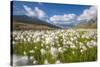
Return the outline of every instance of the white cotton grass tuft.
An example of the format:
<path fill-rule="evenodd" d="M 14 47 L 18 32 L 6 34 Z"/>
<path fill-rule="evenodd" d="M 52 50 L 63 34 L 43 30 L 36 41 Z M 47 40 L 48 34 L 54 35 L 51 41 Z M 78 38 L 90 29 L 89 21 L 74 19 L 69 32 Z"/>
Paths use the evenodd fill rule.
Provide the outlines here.
<path fill-rule="evenodd" d="M 58 52 L 57 48 L 53 47 L 51 47 L 50 51 L 52 56 L 53 55 L 55 58 L 57 56 Z"/>
<path fill-rule="evenodd" d="M 37 64 L 37 61 L 35 60 L 34 59 L 33 64 Z"/>
<path fill-rule="evenodd" d="M 42 48 L 40 51 L 43 56 L 46 52 L 46 50 Z"/>
<path fill-rule="evenodd" d="M 46 58 L 44 61 L 44 64 L 49 64 L 48 60 Z"/>
<path fill-rule="evenodd" d="M 34 56 L 30 56 L 30 59 L 34 59 Z"/>
<path fill-rule="evenodd" d="M 31 53 L 35 53 L 35 51 L 33 50 L 28 51 Z"/>
<path fill-rule="evenodd" d="M 15 45 L 17 43 L 14 41 L 12 41 L 12 44 Z"/>
<path fill-rule="evenodd" d="M 61 63 L 60 60 L 58 60 L 54 63 L 59 64 Z"/>
<path fill-rule="evenodd" d="M 36 45 L 35 48 L 36 49 L 37 49 Z"/>
<path fill-rule="evenodd" d="M 60 53 L 63 53 L 64 51 L 62 47 L 59 47 L 58 50 Z"/>
<path fill-rule="evenodd" d="M 27 54 L 25 50 L 23 53 L 25 56 Z"/>

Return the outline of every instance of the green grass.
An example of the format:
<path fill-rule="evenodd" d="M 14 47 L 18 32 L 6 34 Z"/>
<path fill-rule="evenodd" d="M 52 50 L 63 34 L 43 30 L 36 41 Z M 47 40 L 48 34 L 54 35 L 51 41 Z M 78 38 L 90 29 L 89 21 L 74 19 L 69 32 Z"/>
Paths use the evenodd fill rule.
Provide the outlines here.
<path fill-rule="evenodd" d="M 35 44 L 25 43 L 27 44 L 21 43 L 20 43 L 16 44 L 16 46 L 14 48 L 14 54 L 24 56 L 23 52 L 25 51 L 27 56 L 30 56 L 28 57 L 33 56 L 35 59 L 36 60 L 39 62 L 36 64 L 44 64 L 44 60 L 47 59 L 50 64 L 54 64 L 58 58 L 62 63 L 78 62 L 92 61 L 96 61 L 97 57 L 97 47 L 89 48 L 85 51 L 81 53 L 80 50 L 81 49 L 76 49 L 66 48 L 67 50 L 62 53 L 59 52 L 56 58 L 52 58 L 54 57 L 51 55 L 49 50 L 47 50 L 46 54 L 42 55 L 40 51 L 40 49 L 43 47 L 39 46 L 39 43 Z M 33 50 L 35 51 L 35 53 L 31 53 L 28 51 Z M 35 47 L 39 47 L 37 49 L 33 48 Z M 74 55 L 73 53 L 74 51 Z M 33 60 L 34 62 L 34 59 Z"/>
<path fill-rule="evenodd" d="M 56 40 L 58 41 L 60 45 L 58 47 L 58 42 L 57 44 L 55 40 L 55 43 L 52 47 L 50 44 L 44 44 L 44 46 L 41 46 L 42 43 L 41 40 L 38 42 L 34 43 L 33 41 L 29 42 L 24 42 L 16 41 L 18 42 L 14 45 L 13 50 L 13 54 L 20 56 L 28 56 L 30 60 L 30 57 L 34 57 L 29 63 L 29 64 L 33 64 L 34 59 L 35 60 L 38 62 L 35 64 L 44 64 L 44 61 L 47 60 L 48 60 L 48 63 L 51 64 L 55 64 L 57 60 L 60 60 L 61 63 L 65 63 L 78 62 L 94 61 L 98 60 L 97 59 L 97 46 L 92 46 L 91 48 L 86 45 L 86 43 L 92 40 L 95 41 L 96 41 L 98 40 L 92 37 L 88 38 L 82 38 L 82 34 L 83 36 L 86 32 L 87 31 L 82 31 L 77 33 L 81 34 L 80 35 L 80 37 L 77 37 L 77 39 L 78 43 L 75 43 L 75 41 L 72 41 L 75 45 L 77 48 L 71 48 L 71 45 L 70 44 L 66 44 L 67 47 L 64 47 L 66 49 L 62 52 L 58 52 L 56 56 L 56 57 L 51 54 L 50 48 L 53 47 L 57 48 L 58 49 L 59 47 L 63 47 L 64 45 L 63 42 L 62 38 L 63 39 L 62 35 L 61 37 L 60 34 L 57 34 L 58 39 Z M 81 52 L 82 48 L 80 48 L 81 44 L 80 46 L 79 42 L 83 43 L 83 44 L 87 49 Z M 72 36 L 69 35 L 71 32 L 68 32 L 68 37 L 67 35 L 66 37 L 70 40 L 71 37 L 76 36 L 75 34 Z M 45 49 L 46 53 L 45 54 L 41 54 L 41 50 L 40 52 L 41 49 Z M 29 51 L 33 50 L 35 51 L 33 53 Z M 46 45 L 48 45 L 49 48 L 46 48 Z M 65 33 L 66 35 L 67 33 L 67 32 Z"/>

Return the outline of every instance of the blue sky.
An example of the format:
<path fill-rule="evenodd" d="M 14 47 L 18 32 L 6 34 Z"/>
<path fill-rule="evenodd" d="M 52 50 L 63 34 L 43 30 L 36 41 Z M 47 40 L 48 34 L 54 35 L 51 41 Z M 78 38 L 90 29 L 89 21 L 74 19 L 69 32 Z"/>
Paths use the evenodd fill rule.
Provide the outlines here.
<path fill-rule="evenodd" d="M 24 11 L 23 5 L 26 5 L 34 9 L 34 7 L 38 7 L 43 10 L 49 15 L 47 16 L 51 16 L 55 14 L 60 14 L 61 15 L 67 13 L 67 14 L 71 13 L 75 13 L 75 14 L 79 15 L 84 11 L 82 10 L 87 9 L 91 6 L 85 5 L 79 5 L 65 4 L 55 4 L 45 3 L 31 2 L 26 2 L 18 1 L 14 1 L 13 4 L 13 8 L 14 12 L 13 10 L 15 16 L 16 14 L 21 15 L 21 13 L 15 13 L 18 11 Z"/>
<path fill-rule="evenodd" d="M 53 4 L 47 3 L 33 2 L 16 1 L 13 1 L 13 15 L 27 15 L 31 17 L 35 17 L 38 16 L 37 18 L 39 18 L 49 22 L 51 21 L 55 23 L 60 23 L 58 22 L 63 23 L 67 23 L 65 22 L 69 23 L 70 21 L 70 23 L 75 21 L 75 22 L 79 20 L 88 20 L 93 19 L 95 14 L 96 14 L 96 8 L 94 6 L 86 5 L 80 5 L 66 4 L 59 4 L 51 3 Z M 35 12 L 39 14 L 37 16 L 35 13 Z M 93 16 L 92 18 L 91 16 L 92 16 Z"/>

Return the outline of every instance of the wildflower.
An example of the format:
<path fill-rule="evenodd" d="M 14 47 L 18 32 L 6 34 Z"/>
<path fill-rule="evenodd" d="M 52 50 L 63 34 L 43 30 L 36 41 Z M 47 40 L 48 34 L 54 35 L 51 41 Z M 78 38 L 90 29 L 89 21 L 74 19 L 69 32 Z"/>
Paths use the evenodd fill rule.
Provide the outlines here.
<path fill-rule="evenodd" d="M 34 59 L 33 55 L 32 57 L 31 55 L 30 59 Z"/>
<path fill-rule="evenodd" d="M 73 41 L 75 39 L 71 37 L 70 40 Z"/>
<path fill-rule="evenodd" d="M 53 56 L 56 56 L 58 52 L 57 48 L 53 47 L 52 46 L 50 51 Z"/>
<path fill-rule="evenodd" d="M 27 54 L 24 50 L 23 54 L 26 55 Z"/>
<path fill-rule="evenodd" d="M 32 53 L 36 52 L 33 50 L 28 51 L 31 53 Z"/>
<path fill-rule="evenodd" d="M 50 46 L 46 45 L 46 49 L 49 49 L 49 47 Z"/>
<path fill-rule="evenodd" d="M 75 54 L 75 51 L 72 51 L 72 54 Z"/>
<path fill-rule="evenodd" d="M 54 63 L 59 64 L 61 63 L 60 60 L 58 60 Z"/>
<path fill-rule="evenodd" d="M 36 64 L 38 62 L 35 60 L 34 59 L 33 64 Z"/>
<path fill-rule="evenodd" d="M 59 52 L 63 53 L 63 49 L 64 48 L 60 47 L 58 49 Z"/>
<path fill-rule="evenodd" d="M 44 64 L 49 64 L 47 58 L 45 61 L 44 59 Z"/>
<path fill-rule="evenodd" d="M 36 45 L 35 48 L 36 49 L 37 49 Z"/>
<path fill-rule="evenodd" d="M 77 48 L 75 45 L 76 44 L 71 44 L 70 47 L 70 48 L 74 48 L 72 49 Z"/>
<path fill-rule="evenodd" d="M 43 47 L 44 45 L 42 42 L 41 46 Z"/>
<path fill-rule="evenodd" d="M 41 49 L 40 51 L 43 56 L 46 52 L 45 49 Z"/>
<path fill-rule="evenodd" d="M 13 42 L 11 43 L 15 45 L 17 43 L 15 41 L 11 41 Z"/>

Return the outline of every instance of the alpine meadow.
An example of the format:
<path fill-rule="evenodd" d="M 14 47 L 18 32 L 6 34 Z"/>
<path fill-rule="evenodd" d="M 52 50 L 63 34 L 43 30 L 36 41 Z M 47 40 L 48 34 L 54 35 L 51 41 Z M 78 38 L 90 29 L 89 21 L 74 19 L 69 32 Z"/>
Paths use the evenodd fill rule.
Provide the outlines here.
<path fill-rule="evenodd" d="M 53 64 L 74 63 L 77 62 L 85 62 L 96 61 L 97 59 L 97 7 L 94 5 L 86 5 L 68 4 L 49 3 L 38 2 L 34 2 L 18 1 L 11 1 L 11 21 L 12 19 L 11 25 L 12 23 L 11 30 L 11 65 L 16 66 L 34 65 Z"/>

